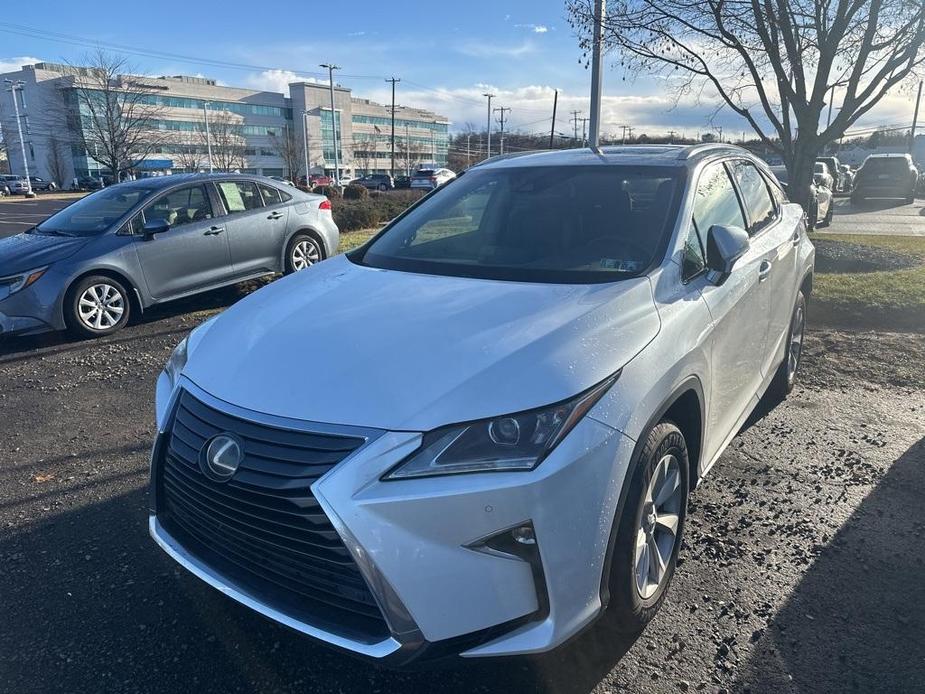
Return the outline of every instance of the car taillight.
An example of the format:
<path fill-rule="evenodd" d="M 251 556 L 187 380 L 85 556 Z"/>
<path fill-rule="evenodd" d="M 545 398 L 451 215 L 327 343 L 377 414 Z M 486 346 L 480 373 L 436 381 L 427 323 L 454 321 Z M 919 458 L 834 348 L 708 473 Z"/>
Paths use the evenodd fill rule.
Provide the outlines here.
<path fill-rule="evenodd" d="M 332 205 L 330 200 L 326 199 L 319 204 L 319 210 L 324 210 L 331 211 L 332 209 Z"/>
<path fill-rule="evenodd" d="M 431 177 L 430 180 L 432 183 L 436 183 L 437 182 L 437 178 L 435 177 Z"/>

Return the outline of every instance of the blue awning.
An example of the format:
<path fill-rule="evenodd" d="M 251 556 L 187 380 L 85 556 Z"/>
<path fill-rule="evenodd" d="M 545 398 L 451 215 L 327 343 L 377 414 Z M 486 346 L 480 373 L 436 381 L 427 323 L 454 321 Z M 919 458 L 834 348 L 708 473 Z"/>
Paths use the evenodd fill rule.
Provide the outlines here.
<path fill-rule="evenodd" d="M 156 170 L 173 168 L 173 164 L 172 160 L 166 159 L 145 159 L 138 163 L 137 168 L 144 170 Z"/>

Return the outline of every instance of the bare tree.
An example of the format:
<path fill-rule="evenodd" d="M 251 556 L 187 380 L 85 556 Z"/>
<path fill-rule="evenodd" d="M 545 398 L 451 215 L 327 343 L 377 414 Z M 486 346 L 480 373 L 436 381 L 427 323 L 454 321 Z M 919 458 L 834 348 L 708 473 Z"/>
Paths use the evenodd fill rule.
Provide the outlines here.
<path fill-rule="evenodd" d="M 208 147 L 207 139 L 211 141 L 211 146 L 213 165 L 216 170 L 228 172 L 243 169 L 246 165 L 245 155 L 246 143 L 243 127 L 243 118 L 227 110 L 209 111 L 208 117 L 209 121 L 208 136 L 203 122 L 200 132 L 204 146 Z"/>
<path fill-rule="evenodd" d="M 86 67 L 72 67 L 78 112 L 71 112 L 70 118 L 79 121 L 72 130 L 78 134 L 78 143 L 97 160 L 109 168 L 118 181 L 122 174 L 171 139 L 169 132 L 158 127 L 158 122 L 165 109 L 156 102 L 156 92 L 149 79 L 131 74 L 133 70 L 123 58 L 99 51 L 85 58 Z"/>
<path fill-rule="evenodd" d="M 791 198 L 804 204 L 808 199 L 814 158 L 823 146 L 839 138 L 856 120 L 868 112 L 892 89 L 921 69 L 925 63 L 925 4 L 920 0 L 704 0 L 624 0 L 610 3 L 603 29 L 606 46 L 619 48 L 622 68 L 634 73 L 658 73 L 675 79 L 679 97 L 692 93 L 714 93 L 718 101 L 746 120 L 768 147 L 782 156 L 791 176 Z M 593 25 L 593 0 L 566 0 L 569 19 L 578 32 L 582 47 L 589 50 Z M 831 99 L 841 100 L 829 125 L 820 128 L 824 110 Z"/>
<path fill-rule="evenodd" d="M 408 142 L 405 138 L 400 139 L 396 137 L 396 160 L 399 167 L 407 172 L 413 172 L 414 168 L 419 162 L 423 161 L 423 156 L 424 148 L 420 143 Z"/>
<path fill-rule="evenodd" d="M 70 148 L 69 144 L 57 135 L 53 134 L 47 138 L 46 157 L 46 163 L 49 174 L 51 178 L 59 188 L 65 187 L 66 180 L 68 172 L 68 161 L 70 158 Z"/>
<path fill-rule="evenodd" d="M 354 134 L 353 139 L 353 147 L 356 164 L 365 173 L 370 173 L 371 167 L 375 161 L 375 152 L 376 142 L 375 135 L 364 133 L 362 134 Z"/>
<path fill-rule="evenodd" d="M 207 157 L 203 153 L 203 147 L 197 142 L 186 141 L 175 144 L 173 148 L 173 159 L 177 167 L 190 172 L 195 172 L 208 167 Z"/>
<path fill-rule="evenodd" d="M 301 141 L 291 127 L 286 127 L 281 134 L 271 134 L 270 139 L 277 154 L 283 161 L 285 171 L 287 176 L 290 180 L 295 181 L 304 165 L 304 152 Z"/>

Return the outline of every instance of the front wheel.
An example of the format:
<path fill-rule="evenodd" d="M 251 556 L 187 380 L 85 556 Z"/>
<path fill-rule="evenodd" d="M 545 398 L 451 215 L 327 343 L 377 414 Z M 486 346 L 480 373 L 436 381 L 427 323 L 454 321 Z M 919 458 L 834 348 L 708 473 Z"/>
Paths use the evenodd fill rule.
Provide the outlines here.
<path fill-rule="evenodd" d="M 611 599 L 607 611 L 607 619 L 617 631 L 628 634 L 638 634 L 654 617 L 663 601 L 674 572 L 685 525 L 689 485 L 689 461 L 684 435 L 673 422 L 665 420 L 656 425 L 648 434 L 631 482 L 621 516 L 608 579 Z"/>
<path fill-rule="evenodd" d="M 81 337 L 97 337 L 111 334 L 123 328 L 129 320 L 131 309 L 128 291 L 118 280 L 104 276 L 90 276 L 79 282 L 68 294 L 66 322 L 73 333 Z"/>
<path fill-rule="evenodd" d="M 324 252 L 319 241 L 315 238 L 307 234 L 297 234 L 289 243 L 286 254 L 285 267 L 285 274 L 290 274 L 304 269 L 324 259 Z"/>

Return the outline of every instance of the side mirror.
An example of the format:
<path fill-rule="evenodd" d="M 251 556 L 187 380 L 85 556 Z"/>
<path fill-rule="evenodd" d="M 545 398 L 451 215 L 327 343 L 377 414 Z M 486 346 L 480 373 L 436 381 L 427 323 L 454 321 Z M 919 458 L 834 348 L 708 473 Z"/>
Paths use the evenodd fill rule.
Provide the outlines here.
<path fill-rule="evenodd" d="M 153 219 L 146 222 L 145 223 L 142 228 L 142 234 L 145 239 L 151 239 L 156 234 L 168 231 L 170 227 L 168 223 L 165 219 L 161 218 L 159 219 Z"/>
<path fill-rule="evenodd" d="M 706 263 L 710 273 L 709 280 L 717 286 L 723 284 L 731 273 L 735 264 L 748 250 L 750 246 L 750 240 L 748 234 L 743 228 L 735 226 L 714 225 L 709 228 L 707 237 Z"/>

